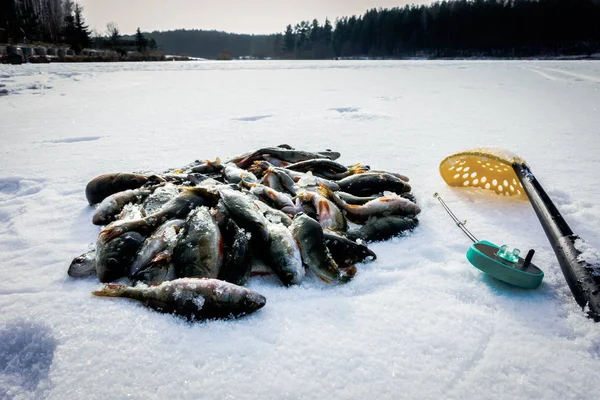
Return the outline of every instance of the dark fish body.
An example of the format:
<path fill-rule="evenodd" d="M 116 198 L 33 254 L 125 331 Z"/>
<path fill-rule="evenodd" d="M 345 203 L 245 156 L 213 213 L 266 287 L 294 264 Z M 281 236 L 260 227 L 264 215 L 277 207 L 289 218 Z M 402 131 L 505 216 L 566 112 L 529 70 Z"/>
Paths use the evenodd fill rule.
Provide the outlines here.
<path fill-rule="evenodd" d="M 218 279 L 242 286 L 246 284 L 250 275 L 252 268 L 252 258 L 250 248 L 249 238 L 229 217 L 224 223 L 221 232 L 223 239 L 225 256 L 222 267 L 219 274 Z"/>
<path fill-rule="evenodd" d="M 115 193 L 130 189 L 137 189 L 144 185 L 149 180 L 146 176 L 138 174 L 126 173 L 112 173 L 101 175 L 91 180 L 86 186 L 85 191 L 86 197 L 90 205 L 99 203 L 107 197 Z"/>
<path fill-rule="evenodd" d="M 177 277 L 215 278 L 218 276 L 223 263 L 223 255 L 224 251 L 222 237 L 218 227 L 213 217 L 206 207 L 199 207 L 191 212 L 181 230 L 174 248 L 172 260 L 175 266 Z"/>
<path fill-rule="evenodd" d="M 223 163 L 222 165 L 219 157 L 215 161 L 211 161 L 207 160 L 200 162 L 189 168 L 185 171 L 189 173 L 212 174 L 221 172 L 223 168 Z"/>
<path fill-rule="evenodd" d="M 265 252 L 263 259 L 268 266 L 276 273 L 284 285 L 288 286 L 300 283 L 305 273 L 299 246 L 295 241 L 294 237 L 288 228 L 280 224 L 269 224 L 269 243 Z"/>
<path fill-rule="evenodd" d="M 249 183 L 257 183 L 258 181 L 255 175 L 245 170 L 238 167 L 234 164 L 228 164 L 224 166 L 222 171 L 223 177 L 227 183 L 232 183 L 236 184 L 242 181 Z"/>
<path fill-rule="evenodd" d="M 399 194 L 412 191 L 410 185 L 401 179 L 393 175 L 385 173 L 379 173 L 375 174 L 371 173 L 363 173 L 352 175 L 336 182 L 339 186 L 340 190 L 358 196 L 368 196 L 387 191 Z"/>
<path fill-rule="evenodd" d="M 303 206 L 308 203 L 312 205 L 316 212 L 316 218 L 323 228 L 339 231 L 345 231 L 347 228 L 347 224 L 346 219 L 338 207 L 331 201 L 317 193 L 311 192 L 303 192 L 298 195 L 298 198 Z"/>
<path fill-rule="evenodd" d="M 340 191 L 339 191 L 335 194 L 346 203 L 349 204 L 358 205 L 362 205 L 372 200 L 374 200 L 381 196 L 371 196 L 363 197 L 351 195 L 351 194 Z"/>
<path fill-rule="evenodd" d="M 311 159 L 326 158 L 330 158 L 331 156 L 322 154 L 298 150 L 294 150 L 276 147 L 271 147 L 267 148 L 262 148 L 248 154 L 245 154 L 239 157 L 233 158 L 231 161 L 241 168 L 246 168 L 250 166 L 253 161 L 261 159 L 263 155 L 268 155 L 283 161 L 294 163 Z"/>
<path fill-rule="evenodd" d="M 216 203 L 215 198 L 219 194 L 213 193 L 211 189 L 200 187 L 195 187 L 191 188 L 187 188 L 181 193 L 164 204 L 158 211 L 143 218 L 135 220 L 123 221 L 116 221 L 105 228 L 100 233 L 98 239 L 99 243 L 106 243 L 125 232 L 134 231 L 147 235 L 153 231 L 160 225 L 166 221 L 172 219 L 184 218 L 195 208 L 203 205 L 207 203 L 211 204 Z"/>
<path fill-rule="evenodd" d="M 277 209 L 271 207 L 265 203 L 260 200 L 254 200 L 254 202 L 265 217 L 270 223 L 278 223 L 283 225 L 287 227 L 291 226 L 293 220 L 285 213 Z"/>
<path fill-rule="evenodd" d="M 318 222 L 304 214 L 297 214 L 294 219 L 291 229 L 292 234 L 299 246 L 303 262 L 321 279 L 327 283 L 334 282 L 346 282 L 350 280 L 356 272 L 356 268 L 351 268 L 345 273 L 341 272 L 324 242 L 323 231 L 321 226 Z"/>
<path fill-rule="evenodd" d="M 68 270 L 68 275 L 75 278 L 83 278 L 91 276 L 96 276 L 96 249 L 94 248 L 87 252 L 75 258 L 71 263 Z"/>
<path fill-rule="evenodd" d="M 345 216 L 350 220 L 357 223 L 363 223 L 373 217 L 380 217 L 392 215 L 411 216 L 415 216 L 420 213 L 420 208 L 414 203 L 407 199 L 395 194 L 387 196 L 381 196 L 362 205 L 351 205 L 344 202 L 333 192 L 324 186 L 320 186 L 319 191 L 323 196 L 333 201 L 339 207 L 345 211 Z"/>
<path fill-rule="evenodd" d="M 154 192 L 147 197 L 142 204 L 146 215 L 150 215 L 158 211 L 168 202 L 179 195 L 179 190 L 174 184 L 168 183 L 161 187 L 157 188 Z"/>
<path fill-rule="evenodd" d="M 146 238 L 138 232 L 126 232 L 106 243 L 98 243 L 96 250 L 96 273 L 100 282 L 110 282 L 128 275 L 130 266 L 134 262 L 137 252 Z"/>
<path fill-rule="evenodd" d="M 227 189 L 221 191 L 221 199 L 226 208 L 228 213 L 237 225 L 243 229 L 251 233 L 252 236 L 260 239 L 265 244 L 268 240 L 268 231 L 267 226 L 268 222 L 258 208 L 249 197 L 241 193 Z"/>
<path fill-rule="evenodd" d="M 418 223 L 418 219 L 414 217 L 392 216 L 370 219 L 358 230 L 349 232 L 345 235 L 350 239 L 355 240 L 359 239 L 365 242 L 374 242 L 387 240 L 399 235 L 404 232 L 414 229 Z"/>
<path fill-rule="evenodd" d="M 115 220 L 118 215 L 122 210 L 124 206 L 130 203 L 136 204 L 141 202 L 145 198 L 153 192 L 147 189 L 128 189 L 111 195 L 102 200 L 95 212 L 92 218 L 93 225 L 105 225 Z"/>
<path fill-rule="evenodd" d="M 293 202 L 291 197 L 285 194 L 266 186 L 258 184 L 252 184 L 250 187 L 250 192 L 260 200 L 264 202 L 268 205 L 285 213 L 291 215 L 295 215 L 303 209 Z"/>
<path fill-rule="evenodd" d="M 370 250 L 367 246 L 358 243 L 331 231 L 324 230 L 324 240 L 332 256 L 338 265 L 346 267 L 368 260 L 374 260 L 377 258 L 375 253 Z"/>
<path fill-rule="evenodd" d="M 102 289 L 92 293 L 97 296 L 112 297 L 124 297 L 140 301 L 146 306 L 160 312 L 178 315 L 191 320 L 201 320 L 217 318 L 226 319 L 249 314 L 263 307 L 266 303 L 265 297 L 249 289 L 230 283 L 215 279 L 183 278 L 161 283 L 155 286 L 143 287 L 139 286 L 133 287 L 118 285 L 107 285 Z"/>
<path fill-rule="evenodd" d="M 147 267 L 158 254 L 168 249 L 169 252 L 172 252 L 172 247 L 174 246 L 177 234 L 180 228 L 185 222 L 183 219 L 177 219 L 173 220 L 170 220 L 159 226 L 153 234 L 145 240 L 143 244 L 136 254 L 136 258 L 130 267 L 129 274 L 131 277 Z"/>
<path fill-rule="evenodd" d="M 313 159 L 299 162 L 286 166 L 285 169 L 287 169 L 301 172 L 316 171 L 325 170 L 334 173 L 340 173 L 347 172 L 348 168 L 345 166 L 329 159 Z"/>
<path fill-rule="evenodd" d="M 148 263 L 147 267 L 131 277 L 134 282 L 141 282 L 147 285 L 155 285 L 163 282 L 177 279 L 174 265 L 170 260 L 170 256 L 166 255 L 163 257 L 159 256 L 149 264 Z"/>

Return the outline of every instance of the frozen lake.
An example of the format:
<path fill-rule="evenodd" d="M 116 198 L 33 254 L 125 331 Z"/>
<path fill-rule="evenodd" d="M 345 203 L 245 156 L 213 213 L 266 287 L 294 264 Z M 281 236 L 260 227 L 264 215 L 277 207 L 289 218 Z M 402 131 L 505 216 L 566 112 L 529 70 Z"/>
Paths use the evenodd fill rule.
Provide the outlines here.
<path fill-rule="evenodd" d="M 480 189 L 448 188 L 438 173 L 439 162 L 449 154 L 474 147 L 506 147 L 526 160 L 573 230 L 594 247 L 600 248 L 600 61 L 452 61 L 208 62 L 0 66 L 0 200 L 0 399 L 65 398 L 291 399 L 506 398 L 591 399 L 600 391 L 600 325 L 587 320 L 571 296 L 553 252 L 529 203 L 523 198 L 505 198 Z M 226 158 L 260 147 L 284 143 L 311 151 L 329 148 L 342 153 L 342 164 L 360 163 L 408 175 L 422 210 L 418 228 L 407 236 L 368 246 L 378 254 L 377 261 L 359 266 L 355 279 L 346 285 L 328 285 L 313 277 L 288 289 L 272 278 L 252 278 L 248 286 L 267 297 L 267 305 L 254 315 L 236 320 L 192 324 L 153 312 L 126 300 L 95 299 L 90 293 L 101 286 L 95 279 L 73 280 L 66 273 L 70 261 L 96 240 L 99 228 L 91 224 L 93 209 L 87 205 L 83 187 L 95 176 L 109 172 L 156 171 L 182 166 L 196 159 Z M 487 277 L 468 264 L 465 254 L 470 244 L 432 195 L 436 191 L 478 238 L 536 250 L 534 261 L 547 274 L 537 291 L 520 290 Z"/>

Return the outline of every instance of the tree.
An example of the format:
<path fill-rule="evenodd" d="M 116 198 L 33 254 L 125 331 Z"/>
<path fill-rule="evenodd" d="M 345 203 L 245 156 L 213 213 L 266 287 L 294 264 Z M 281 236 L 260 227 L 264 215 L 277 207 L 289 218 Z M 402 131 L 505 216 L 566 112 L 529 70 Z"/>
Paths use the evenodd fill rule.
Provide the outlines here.
<path fill-rule="evenodd" d="M 89 27 L 85 25 L 82 14 L 84 8 L 76 3 L 73 14 L 65 16 L 65 26 L 63 32 L 65 40 L 77 54 L 80 54 L 82 50 L 90 44 L 91 38 L 91 34 L 88 28 Z"/>
<path fill-rule="evenodd" d="M 148 46 L 148 41 L 144 36 L 139 27 L 138 26 L 136 33 L 135 40 L 137 48 L 140 53 L 145 52 Z"/>
<path fill-rule="evenodd" d="M 119 29 L 116 23 L 114 22 L 108 22 L 106 26 L 108 39 L 113 48 L 116 48 L 118 45 L 120 37 L 121 37 Z"/>
<path fill-rule="evenodd" d="M 295 36 L 291 25 L 288 25 L 284 33 L 284 49 L 286 52 L 293 53 L 295 50 Z"/>

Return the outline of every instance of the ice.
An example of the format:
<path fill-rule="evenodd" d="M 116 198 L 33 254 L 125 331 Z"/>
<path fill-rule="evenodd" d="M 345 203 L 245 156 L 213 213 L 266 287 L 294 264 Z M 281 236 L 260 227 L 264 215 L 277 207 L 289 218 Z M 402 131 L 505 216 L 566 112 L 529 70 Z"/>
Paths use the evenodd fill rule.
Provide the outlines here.
<path fill-rule="evenodd" d="M 523 198 L 502 197 L 484 189 L 447 187 L 439 173 L 439 163 L 448 155 L 471 148 L 504 148 L 524 159 L 572 228 L 593 248 L 600 248 L 599 108 L 600 100 L 600 63 L 584 61 L 269 61 L 0 65 L 0 81 L 7 94 L 0 101 L 0 360 L 15 360 L 9 368 L 0 363 L 0 398 L 33 399 L 107 398 L 314 399 L 410 398 L 593 399 L 599 391 L 600 326 L 587 319 L 572 297 L 553 252 L 530 204 Z M 66 274 L 71 260 L 95 242 L 100 228 L 91 224 L 94 209 L 86 203 L 84 185 L 97 175 L 113 172 L 160 171 L 184 166 L 197 159 L 225 159 L 254 149 L 284 143 L 313 152 L 330 148 L 343 154 L 338 161 L 347 166 L 361 161 L 373 168 L 406 174 L 422 211 L 416 231 L 390 241 L 368 244 L 378 259 L 362 266 L 347 285 L 328 285 L 309 273 L 298 287 L 282 287 L 275 276 L 251 276 L 248 286 L 268 298 L 266 306 L 255 314 L 235 320 L 191 324 L 125 300 L 108 301 L 90 295 L 100 286 L 94 279 L 72 280 Z M 470 244 L 432 194 L 437 192 L 477 238 L 536 251 L 533 262 L 546 272 L 541 288 L 531 291 L 515 288 L 488 277 L 470 265 L 465 256 Z"/>

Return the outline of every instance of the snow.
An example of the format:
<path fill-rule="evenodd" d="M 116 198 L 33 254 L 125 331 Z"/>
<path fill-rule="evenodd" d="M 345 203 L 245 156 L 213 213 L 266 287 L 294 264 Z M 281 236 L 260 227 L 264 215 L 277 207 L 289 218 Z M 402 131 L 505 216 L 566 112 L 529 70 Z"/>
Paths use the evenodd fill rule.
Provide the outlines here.
<path fill-rule="evenodd" d="M 573 230 L 593 248 L 600 248 L 600 179 L 598 175 L 600 147 L 600 63 L 585 61 L 240 61 L 203 63 L 64 64 L 0 66 L 0 121 L 0 398 L 18 399 L 115 398 L 292 399 L 437 398 L 572 399 L 594 398 L 599 390 L 600 326 L 587 319 L 574 301 L 531 205 L 522 198 L 498 196 L 484 189 L 447 187 L 439 174 L 439 162 L 452 153 L 476 147 L 503 147 L 526 160 Z M 272 276 L 251 278 L 249 287 L 267 297 L 266 307 L 242 319 L 191 324 L 147 309 L 127 299 L 100 299 L 90 294 L 100 287 L 96 279 L 73 280 L 66 275 L 69 263 L 95 241 L 100 228 L 91 224 L 94 209 L 87 205 L 83 188 L 92 177 L 109 172 L 156 171 L 183 166 L 197 159 L 227 158 L 264 146 L 286 143 L 311 152 L 330 148 L 342 153 L 341 162 L 348 165 L 359 162 L 408 175 L 421 209 L 419 228 L 409 235 L 369 246 L 378 256 L 376 261 L 359 266 L 356 277 L 346 285 L 327 285 L 309 273 L 300 286 L 285 288 Z M 436 191 L 476 237 L 537 252 L 533 261 L 546 272 L 541 288 L 531 291 L 511 287 L 486 276 L 468 264 L 465 255 L 470 243 L 432 195 Z"/>

